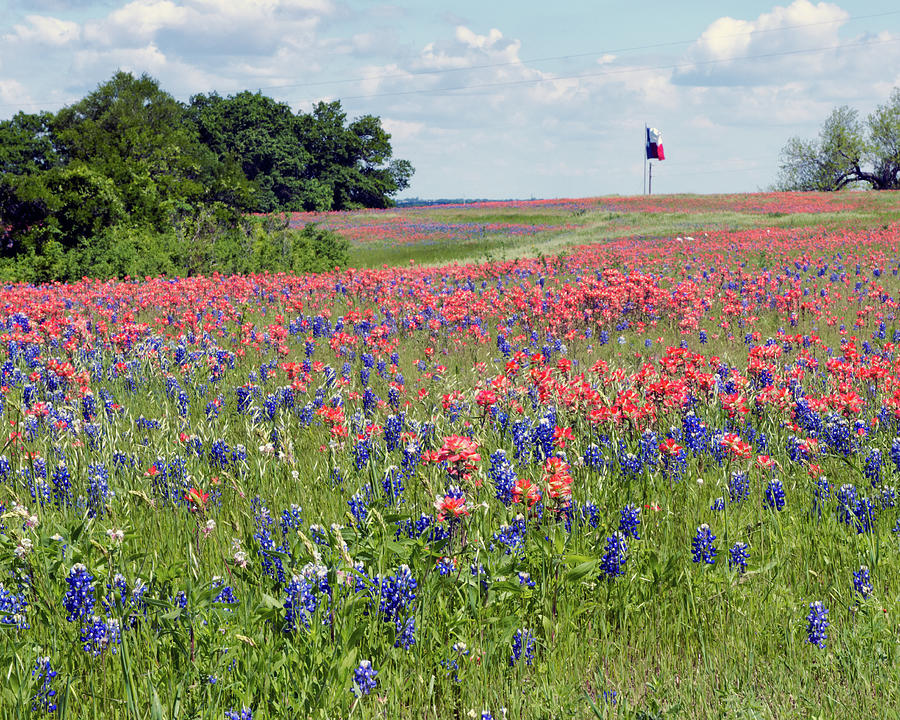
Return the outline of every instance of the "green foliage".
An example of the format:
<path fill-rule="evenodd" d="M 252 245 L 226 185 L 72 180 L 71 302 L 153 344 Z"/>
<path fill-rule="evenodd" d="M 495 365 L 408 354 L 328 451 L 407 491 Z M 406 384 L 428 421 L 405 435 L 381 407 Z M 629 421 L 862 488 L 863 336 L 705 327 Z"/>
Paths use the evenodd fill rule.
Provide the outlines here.
<path fill-rule="evenodd" d="M 0 125 L 0 279 L 41 282 L 82 277 L 214 272 L 319 271 L 347 264 L 348 245 L 330 232 L 310 227 L 300 231 L 289 229 L 286 219 L 245 220 L 240 213 L 389 206 L 392 195 L 407 186 L 413 171 L 407 160 L 393 160 L 389 137 L 377 117 L 365 116 L 348 124 L 339 102 L 318 105 L 312 114 L 293 113 L 288 105 L 247 91 L 228 98 L 197 95 L 187 107 L 160 88 L 157 80 L 120 71 L 83 99 L 55 114 L 18 114 Z"/>
<path fill-rule="evenodd" d="M 57 156 L 50 127 L 53 117 L 51 113 L 29 114 L 19 112 L 10 120 L 0 122 L 0 175 L 10 174 L 21 175 L 49 169 L 57 163 Z"/>
<path fill-rule="evenodd" d="M 900 189 L 900 89 L 895 87 L 887 104 L 879 106 L 864 122 L 859 119 L 857 111 L 847 106 L 835 108 L 824 123 L 817 139 L 808 140 L 793 136 L 782 149 L 779 176 L 776 186 L 780 190 L 829 191 L 866 184 L 875 189 Z"/>
<path fill-rule="evenodd" d="M 265 212 L 280 210 L 302 210 L 305 206 L 305 174 L 311 158 L 297 133 L 297 122 L 289 106 L 262 95 L 246 91 L 225 99 L 216 94 L 194 96 L 187 111 L 187 116 L 196 126 L 200 139 L 219 159 L 232 158 L 239 164 L 245 177 L 254 184 L 254 210 Z"/>
<path fill-rule="evenodd" d="M 390 137 L 377 117 L 366 115 L 348 123 L 339 101 L 317 104 L 311 114 L 293 113 L 288 105 L 258 93 L 245 91 L 224 99 L 216 94 L 194 96 L 185 114 L 196 127 L 199 138 L 224 162 L 230 158 L 239 163 L 246 178 L 254 184 L 253 209 L 260 212 L 303 210 L 340 210 L 361 207 L 389 207 L 392 203 L 391 197 L 408 186 L 413 170 L 409 161 L 392 159 Z"/>

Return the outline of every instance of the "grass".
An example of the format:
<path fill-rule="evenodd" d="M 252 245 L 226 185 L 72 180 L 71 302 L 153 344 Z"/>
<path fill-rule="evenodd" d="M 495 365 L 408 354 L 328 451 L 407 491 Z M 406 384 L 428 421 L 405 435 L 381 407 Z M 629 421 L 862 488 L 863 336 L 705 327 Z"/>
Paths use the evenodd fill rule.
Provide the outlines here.
<path fill-rule="evenodd" d="M 559 208 L 499 212 L 495 209 L 472 206 L 447 209 L 440 207 L 411 208 L 376 216 L 380 220 L 387 218 L 405 218 L 411 223 L 467 223 L 475 225 L 502 223 L 550 226 L 535 235 L 526 237 L 501 233 L 488 237 L 476 235 L 465 238 L 442 239 L 438 236 L 412 244 L 385 240 L 353 242 L 350 266 L 370 268 L 406 264 L 411 260 L 420 265 L 433 266 L 454 262 L 476 262 L 534 257 L 569 252 L 580 245 L 627 237 L 653 239 L 679 235 L 691 236 L 713 231 L 735 231 L 762 227 L 803 228 L 822 227 L 833 230 L 848 227 L 860 229 L 873 228 L 900 221 L 900 204 L 893 193 L 863 193 L 848 191 L 826 195 L 848 202 L 852 208 L 833 212 L 791 212 L 789 205 L 784 211 L 756 212 L 728 209 L 728 204 L 736 204 L 733 199 L 748 196 L 720 196 L 726 208 L 712 211 L 654 212 L 640 211 L 609 211 L 602 208 L 603 198 L 587 202 L 578 210 Z M 704 196 L 654 196 L 649 202 L 662 199 L 674 205 L 702 201 Z"/>
<path fill-rule="evenodd" d="M 480 717 L 541 718 L 733 718 L 890 717 L 900 713 L 897 679 L 900 581 L 891 450 L 900 425 L 889 409 L 897 378 L 892 334 L 900 328 L 891 299 L 899 294 L 897 245 L 860 246 L 858 231 L 894 222 L 900 212 L 879 195 L 868 208 L 823 214 L 682 213 L 585 211 L 442 210 L 441 222 L 529 222 L 578 228 L 472 243 L 355 248 L 373 267 L 539 255 L 548 259 L 505 268 L 342 274 L 318 282 L 267 277 L 6 290 L 4 326 L 2 414 L 12 434 L 1 453 L 0 608 L 0 703 L 4 717 L 45 717 L 37 658 L 48 658 L 56 675 L 49 684 L 59 718 L 228 718 L 248 707 L 254 718 Z M 599 310 L 630 289 L 581 298 L 599 309 L 593 321 L 549 316 L 542 307 L 588 284 L 596 269 L 577 246 L 630 236 L 644 240 L 756 227 L 825 227 L 847 241 L 813 255 L 809 267 L 787 277 L 783 257 L 767 247 L 696 281 L 709 304 L 690 333 L 677 331 L 684 312 L 649 303 L 599 322 Z M 861 423 L 844 453 L 827 429 L 845 427 L 837 405 L 819 411 L 821 452 L 804 460 L 789 456 L 790 439 L 814 434 L 795 425 L 796 382 L 813 398 L 858 392 Z M 654 401 L 646 364 L 661 371 L 667 347 L 683 343 L 698 356 L 696 374 L 729 369 L 715 392 L 694 389 L 692 408 Z M 690 409 L 711 431 L 739 430 L 752 446 L 749 458 L 715 459 L 717 444 L 689 453 L 677 476 L 665 470 L 659 444 L 669 432 L 685 447 Z M 550 446 L 568 460 L 572 492 L 571 524 L 553 499 L 540 445 L 541 419 L 572 434 Z M 632 388 L 638 403 L 656 403 L 655 419 L 592 421 L 590 397 L 572 398 L 581 373 L 605 407 Z M 514 474 L 542 486 L 544 510 L 501 500 L 490 455 L 504 449 Z M 770 362 L 774 388 L 789 392 L 784 408 L 753 409 L 764 388 L 755 384 L 744 332 L 760 333 L 750 346 L 782 348 Z M 480 456 L 467 478 L 425 456 L 456 434 L 472 438 Z M 469 511 L 455 526 L 447 519 L 412 537 L 403 529 L 435 509 L 451 485 L 460 485 Z M 641 508 L 638 538 L 630 537 L 621 575 L 607 574 L 609 545 L 627 503 Z M 685 264 L 660 243 L 660 256 L 631 271 L 672 295 Z M 68 577 L 78 562 L 93 576 L 94 609 L 85 617 L 67 620 Z M 873 503 L 871 526 L 861 531 L 836 494 L 848 482 Z M 411 599 L 384 606 L 380 578 L 399 577 L 405 564 L 416 582 Z M 807 616 L 812 601 L 824 602 L 831 623 L 824 649 L 808 642 Z M 729 280 L 744 282 L 746 307 L 731 332 L 721 327 Z M 702 522 L 711 526 L 718 554 L 713 564 L 692 561 L 692 540 Z M 118 621 L 122 636 L 91 641 L 82 634 L 92 615 Z M 776 301 L 794 281 L 812 307 L 794 319 Z M 752 410 L 736 421 L 721 400 L 728 379 Z M 363 659 L 378 672 L 375 690 L 362 695 L 353 677 Z M 497 414 L 488 415 L 477 395 L 499 376 Z M 771 508 L 764 491 L 773 476 L 784 482 L 785 507 Z M 728 549 L 740 541 L 750 546 L 746 572 L 730 566 Z M 860 360 L 842 372 L 842 343 L 855 333 Z M 854 589 L 853 574 L 863 565 L 870 570 L 873 590 L 866 598 Z M 525 629 L 535 648 L 512 662 L 516 632 Z M 881 451 L 880 481 L 872 484 L 865 467 L 873 449 Z M 521 544 L 507 550 L 499 536 L 521 522 Z M 406 437 L 389 448 L 384 429 L 399 420 Z M 749 494 L 732 497 L 735 472 L 748 473 Z M 817 481 L 824 476 L 832 491 L 816 505 Z M 771 473 L 753 464 L 764 453 L 778 462 Z M 724 249 L 697 245 L 697 264 Z M 415 642 L 405 649 L 402 631 L 412 617 Z M 696 375 L 678 369 L 668 380 L 697 383 Z M 623 469 L 632 455 L 649 459 L 637 471 Z M 609 261 L 635 267 L 634 256 L 611 254 Z M 563 357 L 575 363 L 569 374 L 554 369 Z M 885 377 L 872 381 L 867 373 L 884 362 Z M 187 498 L 192 487 L 210 495 L 198 503 Z M 499 333 L 513 346 L 505 355 L 497 345 Z M 36 332 L 24 334 L 22 313 Z"/>

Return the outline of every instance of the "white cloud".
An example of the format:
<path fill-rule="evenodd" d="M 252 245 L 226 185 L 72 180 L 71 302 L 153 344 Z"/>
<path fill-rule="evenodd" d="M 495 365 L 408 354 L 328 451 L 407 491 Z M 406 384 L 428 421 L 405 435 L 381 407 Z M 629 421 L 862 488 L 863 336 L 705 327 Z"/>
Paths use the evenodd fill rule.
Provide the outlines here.
<path fill-rule="evenodd" d="M 427 127 L 424 122 L 416 122 L 384 117 L 382 120 L 382 126 L 392 135 L 392 141 L 406 141 L 420 135 Z"/>
<path fill-rule="evenodd" d="M 16 80 L 8 80 L 0 79 L 0 104 L 5 108 L 22 108 L 28 113 L 31 109 L 32 100 L 24 86 Z M 10 112 L 4 112 L 3 115 L 13 115 L 17 110 Z"/>
<path fill-rule="evenodd" d="M 841 38 L 840 31 L 850 16 L 846 11 L 836 5 L 825 2 L 813 3 L 808 0 L 796 0 L 786 7 L 778 6 L 750 21 L 723 16 L 711 23 L 687 52 L 685 65 L 675 73 L 675 81 L 689 85 L 779 85 L 786 79 L 820 74 L 829 64 L 843 57 L 838 50 L 828 50 L 848 41 Z M 858 54 L 855 47 L 851 54 Z"/>
<path fill-rule="evenodd" d="M 13 32 L 3 36 L 4 42 L 57 46 L 63 46 L 77 41 L 80 36 L 80 27 L 78 23 L 47 16 L 37 15 L 26 15 L 27 24 L 16 24 Z"/>

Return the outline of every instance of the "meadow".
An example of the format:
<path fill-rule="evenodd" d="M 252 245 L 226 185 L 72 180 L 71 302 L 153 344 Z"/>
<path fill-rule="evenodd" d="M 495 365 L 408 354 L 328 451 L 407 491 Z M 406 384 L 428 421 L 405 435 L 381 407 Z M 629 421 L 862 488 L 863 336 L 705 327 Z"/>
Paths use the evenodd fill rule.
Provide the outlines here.
<path fill-rule="evenodd" d="M 296 215 L 293 224 L 318 222 L 350 238 L 353 268 L 323 274 L 133 279 L 0 288 L 0 407 L 7 431 L 0 454 L 0 701 L 1 717 L 259 720 L 274 718 L 818 718 L 900 716 L 900 513 L 895 486 L 900 469 L 900 199 L 896 193 L 617 197 Z"/>

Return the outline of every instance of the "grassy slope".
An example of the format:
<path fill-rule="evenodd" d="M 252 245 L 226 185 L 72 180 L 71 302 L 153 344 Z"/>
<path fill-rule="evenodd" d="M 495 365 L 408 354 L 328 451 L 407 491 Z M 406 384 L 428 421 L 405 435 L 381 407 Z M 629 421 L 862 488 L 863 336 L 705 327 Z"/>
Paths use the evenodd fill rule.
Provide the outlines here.
<path fill-rule="evenodd" d="M 434 241 L 415 244 L 353 243 L 350 267 L 379 267 L 383 265 L 402 265 L 413 259 L 418 265 L 437 265 L 450 262 L 477 262 L 559 254 L 577 245 L 624 237 L 644 237 L 648 239 L 678 235 L 692 235 L 711 230 L 742 230 L 758 227 L 777 227 L 784 228 L 822 226 L 829 228 L 851 227 L 855 229 L 875 227 L 900 220 L 900 205 L 896 193 L 869 193 L 862 208 L 823 213 L 750 212 L 729 208 L 700 212 L 621 212 L 602 209 L 602 199 L 598 199 L 597 208 L 582 212 L 559 208 L 502 210 L 476 207 L 444 208 L 440 207 L 403 209 L 380 217 L 405 217 L 414 222 L 489 224 L 506 223 L 549 225 L 554 228 L 532 236 L 501 235 L 484 237 L 476 234 L 465 240 Z M 702 196 L 664 196 L 675 203 L 682 199 L 688 204 Z M 834 195 L 858 202 L 859 193 L 849 192 Z"/>

